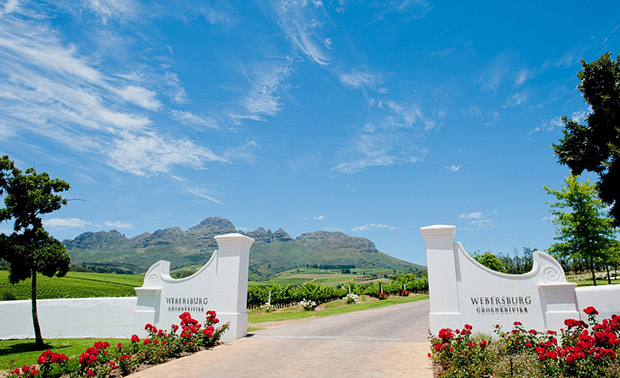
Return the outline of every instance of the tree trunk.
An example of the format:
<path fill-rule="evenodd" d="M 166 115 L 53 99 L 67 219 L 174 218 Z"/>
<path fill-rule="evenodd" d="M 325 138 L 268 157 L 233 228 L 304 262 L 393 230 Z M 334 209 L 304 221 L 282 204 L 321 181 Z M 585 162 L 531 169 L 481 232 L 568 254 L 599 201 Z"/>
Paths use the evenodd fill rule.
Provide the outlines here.
<path fill-rule="evenodd" d="M 592 277 L 594 286 L 597 286 L 595 272 L 595 268 L 593 264 L 590 265 L 591 269 Z"/>
<path fill-rule="evenodd" d="M 608 284 L 610 284 L 611 286 L 611 281 L 609 268 L 609 264 L 605 264 L 607 275 Z"/>
<path fill-rule="evenodd" d="M 38 348 L 43 349 L 45 346 L 41 333 L 38 319 L 36 299 L 37 298 L 36 287 L 36 282 L 37 272 L 33 268 L 31 277 L 32 277 L 31 303 L 32 315 L 35 336 L 35 346 Z"/>

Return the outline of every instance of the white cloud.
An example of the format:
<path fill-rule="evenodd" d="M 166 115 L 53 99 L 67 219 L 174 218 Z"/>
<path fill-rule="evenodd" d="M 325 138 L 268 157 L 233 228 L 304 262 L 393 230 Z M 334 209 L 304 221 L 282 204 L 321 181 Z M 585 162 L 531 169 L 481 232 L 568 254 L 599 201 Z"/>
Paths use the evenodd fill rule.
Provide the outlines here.
<path fill-rule="evenodd" d="M 146 89 L 146 88 L 130 85 L 119 90 L 119 93 L 123 99 L 134 104 L 149 110 L 156 111 L 161 107 L 161 103 L 156 98 L 156 92 Z"/>
<path fill-rule="evenodd" d="M 167 93 L 172 101 L 178 104 L 182 104 L 188 101 L 186 92 L 181 81 L 176 73 L 172 72 L 166 72 L 165 77 L 165 81 L 169 87 Z"/>
<path fill-rule="evenodd" d="M 206 189 L 200 188 L 189 188 L 188 187 L 187 192 L 201 198 L 211 201 L 220 205 L 224 205 L 224 204 L 212 196 Z"/>
<path fill-rule="evenodd" d="M 460 214 L 458 218 L 468 221 L 468 226 L 463 229 L 469 230 L 476 229 L 474 230 L 487 229 L 491 229 L 495 228 L 493 221 L 488 215 L 478 211 L 479 212 L 473 212 Z"/>
<path fill-rule="evenodd" d="M 20 7 L 19 0 L 7 0 L 5 4 L 3 5 L 3 9 L 0 13 L 1 14 L 7 14 L 19 11 Z"/>
<path fill-rule="evenodd" d="M 459 171 L 461 167 L 460 165 L 452 165 L 448 166 L 444 166 L 444 168 L 450 171 L 455 172 Z"/>
<path fill-rule="evenodd" d="M 520 87 L 525 81 L 533 77 L 533 76 L 528 70 L 524 69 L 519 72 L 516 79 L 515 84 L 516 87 Z"/>
<path fill-rule="evenodd" d="M 352 231 L 355 232 L 365 231 L 373 229 L 382 229 L 393 230 L 397 230 L 397 228 L 393 226 L 382 224 L 363 224 L 365 225 L 358 226 L 353 228 Z"/>
<path fill-rule="evenodd" d="M 191 140 L 166 139 L 153 133 L 146 133 L 142 135 L 127 134 L 123 139 L 118 140 L 111 146 L 110 159 L 110 164 L 119 170 L 141 176 L 146 176 L 169 171 L 173 165 L 184 165 L 199 169 L 203 167 L 206 162 L 225 162 L 226 160 L 216 155 L 206 148 L 197 145 Z"/>
<path fill-rule="evenodd" d="M 327 217 L 326 217 L 322 215 L 318 216 L 316 216 L 311 219 L 315 220 L 319 220 L 319 221 L 323 220 L 327 220 Z"/>
<path fill-rule="evenodd" d="M 50 219 L 42 220 L 45 227 L 61 229 L 64 228 L 85 228 L 89 226 L 93 226 L 92 222 L 77 218 L 54 218 Z"/>
<path fill-rule="evenodd" d="M 508 57 L 504 54 L 500 54 L 492 59 L 491 61 L 484 69 L 480 79 L 483 89 L 491 91 L 497 91 L 500 85 L 504 80 L 509 73 L 508 68 Z"/>
<path fill-rule="evenodd" d="M 345 161 L 335 166 L 330 170 L 348 174 L 359 172 L 369 167 L 384 166 L 390 166 L 398 164 L 414 163 L 422 160 L 426 154 L 426 149 L 420 145 L 419 141 L 424 136 L 423 131 L 428 131 L 437 125 L 436 120 L 426 117 L 417 104 L 408 104 L 404 105 L 390 100 L 382 102 L 371 102 L 371 106 L 377 106 L 380 116 L 378 122 L 368 122 L 362 127 L 356 130 L 346 151 Z M 436 119 L 441 120 L 445 114 L 439 114 Z"/>
<path fill-rule="evenodd" d="M 327 65 L 330 60 L 330 58 L 326 51 L 331 42 L 328 43 L 328 38 L 322 35 L 322 27 L 326 22 L 322 2 L 309 2 L 305 0 L 283 0 L 274 2 L 273 6 L 273 10 L 277 18 L 278 24 L 285 35 L 293 45 L 297 49 L 313 61 L 321 65 Z"/>
<path fill-rule="evenodd" d="M 15 129 L 4 124 L 0 124 L 0 140 L 4 141 L 8 141 L 11 138 L 17 135 L 16 131 Z"/>
<path fill-rule="evenodd" d="M 113 222 L 109 221 L 105 221 L 104 224 L 106 226 L 116 228 L 116 229 L 121 228 L 133 228 L 133 224 L 126 222 L 117 221 Z"/>
<path fill-rule="evenodd" d="M 357 89 L 365 87 L 374 88 L 378 85 L 382 84 L 382 80 L 381 76 L 372 74 L 367 72 L 362 72 L 356 69 L 355 69 L 348 73 L 341 73 L 338 75 L 341 82 L 349 87 Z"/>
<path fill-rule="evenodd" d="M 524 93 L 515 93 L 515 94 L 507 98 L 506 101 L 503 106 L 504 108 L 509 107 L 511 107 L 519 105 L 523 103 L 527 100 L 527 95 Z"/>
<path fill-rule="evenodd" d="M 464 213 L 459 215 L 459 218 L 468 220 L 469 219 L 480 219 L 483 217 L 483 213 L 481 212 L 472 212 L 468 213 Z"/>
<path fill-rule="evenodd" d="M 230 115 L 234 118 L 240 118 L 253 119 L 259 121 L 264 121 L 264 116 L 273 116 L 280 111 L 280 105 L 279 98 L 276 93 L 280 88 L 283 82 L 287 79 L 291 72 L 292 61 L 288 60 L 284 62 L 267 62 L 255 65 L 249 68 L 246 74 L 251 83 L 252 87 L 249 93 L 242 101 L 242 105 L 247 113 Z"/>
<path fill-rule="evenodd" d="M 30 22 L 27 17 L 4 15 L 0 24 L 0 100 L 3 109 L 0 115 L 0 125 L 9 125 L 0 136 L 5 139 L 13 137 L 10 130 L 19 129 L 21 138 L 35 135 L 70 149 L 106 162 L 114 169 L 143 176 L 170 170 L 173 165 L 186 165 L 200 170 L 208 162 L 226 160 L 213 154 L 210 150 L 191 141 L 175 139 L 162 136 L 151 120 L 141 112 L 135 113 L 133 104 L 156 112 L 161 106 L 155 92 L 134 81 L 145 81 L 144 75 L 134 73 L 114 75 L 108 74 L 108 69 L 98 67 L 96 63 L 81 55 L 75 46 L 63 44 L 64 37 L 56 30 L 51 29 L 41 18 Z M 185 93 L 176 74 L 167 71 L 163 84 L 164 90 L 178 102 L 185 101 Z M 115 2 L 98 2 L 98 6 L 112 6 Z"/>
<path fill-rule="evenodd" d="M 478 229 L 491 229 L 495 228 L 495 226 L 492 219 L 479 219 L 475 220 L 472 220 L 470 223 L 471 226 L 473 226 Z"/>
<path fill-rule="evenodd" d="M 189 111 L 184 111 L 172 110 L 170 113 L 172 118 L 184 124 L 188 125 L 192 125 L 203 126 L 211 128 L 218 128 L 217 122 L 215 119 L 208 117 L 204 117 L 196 114 Z"/>
<path fill-rule="evenodd" d="M 136 5 L 133 0 L 89 0 L 84 2 L 86 6 L 90 8 L 94 13 L 101 17 L 103 23 L 106 24 L 109 19 L 121 19 L 134 16 L 136 9 Z"/>
<path fill-rule="evenodd" d="M 255 152 L 259 145 L 253 139 L 243 145 L 229 148 L 224 151 L 223 156 L 226 160 L 240 160 L 248 162 L 253 163 L 255 159 Z"/>
<path fill-rule="evenodd" d="M 557 127 L 562 127 L 563 123 L 562 118 L 558 116 L 549 121 L 542 121 L 540 125 L 534 129 L 529 132 L 530 135 L 534 133 L 540 132 L 542 131 L 549 132 L 553 131 Z"/>
<path fill-rule="evenodd" d="M 562 118 L 558 116 L 549 121 L 542 121 L 540 125 L 534 129 L 529 132 L 530 135 L 534 133 L 544 131 L 549 132 L 554 131 L 556 127 L 563 127 L 564 125 Z M 573 120 L 578 123 L 582 124 L 587 116 L 592 112 L 591 107 L 586 111 L 579 111 L 573 112 L 569 118 Z"/>

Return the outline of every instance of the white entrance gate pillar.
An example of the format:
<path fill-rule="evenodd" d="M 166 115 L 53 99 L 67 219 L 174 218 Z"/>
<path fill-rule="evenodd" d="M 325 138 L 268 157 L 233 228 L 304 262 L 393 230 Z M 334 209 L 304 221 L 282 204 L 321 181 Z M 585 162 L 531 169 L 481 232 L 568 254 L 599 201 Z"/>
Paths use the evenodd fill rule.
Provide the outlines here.
<path fill-rule="evenodd" d="M 453 243 L 456 227 L 449 225 L 435 225 L 421 228 L 421 232 L 426 243 L 430 303 L 430 324 L 431 330 L 448 327 L 453 328 L 457 328 L 462 327 L 459 305 L 457 281 L 459 272 L 456 266 L 455 253 Z"/>
<path fill-rule="evenodd" d="M 206 311 L 215 310 L 221 325 L 230 321 L 230 328 L 222 336 L 222 341 L 230 341 L 245 336 L 247 332 L 247 299 L 249 256 L 249 250 L 254 240 L 241 234 L 232 233 L 215 237 L 219 248 L 202 268 L 191 276 L 179 279 L 175 279 L 170 276 L 170 262 L 160 261 L 152 265 L 145 275 L 143 286 L 135 289 L 137 293 L 137 305 L 134 315 L 133 329 L 136 334 L 145 336 L 144 326 L 148 323 L 162 329 L 170 330 L 172 324 L 179 324 L 179 315 L 188 311 L 193 318 L 203 323 L 206 317 Z"/>
<path fill-rule="evenodd" d="M 468 254 L 460 243 L 454 243 L 455 226 L 437 225 L 420 228 L 426 243 L 430 300 L 430 326 L 432 334 L 437 334 L 441 328 L 462 328 L 466 322 L 474 327 L 477 331 L 492 332 L 496 325 L 506 328 L 512 328 L 515 321 L 521 322 L 528 329 L 547 329 L 558 330 L 565 325 L 563 321 L 568 318 L 579 319 L 575 290 L 576 284 L 567 282 L 561 265 L 550 255 L 535 250 L 532 256 L 532 270 L 524 274 L 508 274 L 495 271 L 483 266 Z"/>

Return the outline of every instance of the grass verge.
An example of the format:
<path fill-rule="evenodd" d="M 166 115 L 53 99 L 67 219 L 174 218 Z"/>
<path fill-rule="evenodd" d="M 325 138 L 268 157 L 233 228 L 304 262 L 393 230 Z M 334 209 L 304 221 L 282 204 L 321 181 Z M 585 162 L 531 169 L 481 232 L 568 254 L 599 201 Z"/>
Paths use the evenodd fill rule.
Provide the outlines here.
<path fill-rule="evenodd" d="M 429 296 L 420 294 L 407 297 L 392 296 L 385 300 L 379 300 L 363 295 L 362 302 L 354 304 L 346 304 L 339 300 L 328 302 L 321 306 L 319 311 L 305 311 L 299 307 L 291 307 L 268 313 L 261 312 L 257 310 L 253 310 L 248 313 L 248 323 L 253 324 L 253 330 L 261 329 L 257 323 L 280 321 L 306 318 L 313 317 L 323 317 L 330 316 L 382 307 L 404 303 L 413 302 L 429 298 Z"/>
<path fill-rule="evenodd" d="M 0 340 L 0 374 L 10 368 L 19 367 L 26 365 L 36 364 L 37 359 L 43 351 L 48 350 L 64 354 L 71 358 L 84 352 L 88 347 L 92 347 L 95 342 L 100 341 L 107 341 L 113 346 L 120 342 L 126 343 L 130 339 L 102 339 L 86 338 L 84 339 L 45 339 L 46 347 L 43 349 L 36 349 L 34 339 L 4 340 Z"/>

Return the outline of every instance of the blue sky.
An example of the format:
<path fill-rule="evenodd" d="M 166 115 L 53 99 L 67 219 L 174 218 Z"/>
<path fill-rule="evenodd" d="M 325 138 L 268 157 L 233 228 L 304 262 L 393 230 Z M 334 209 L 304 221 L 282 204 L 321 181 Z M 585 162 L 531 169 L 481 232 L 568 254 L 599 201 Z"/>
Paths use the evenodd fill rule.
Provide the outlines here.
<path fill-rule="evenodd" d="M 553 242 L 554 228 L 548 221 L 548 200 L 543 185 L 559 189 L 569 169 L 558 164 L 550 146 L 561 137 L 561 115 L 582 119 L 589 110 L 576 87 L 581 58 L 591 62 L 605 52 L 620 53 L 620 2 L 611 1 L 578 2 L 574 1 L 456 2 L 406 1 L 206 1 L 144 2 L 133 0 L 109 0 L 32 2 L 8 0 L 0 8 L 0 153 L 9 155 L 21 169 L 33 166 L 71 183 L 68 206 L 45 217 L 46 228 L 59 239 L 72 238 L 85 231 L 117 229 L 129 237 L 167 227 L 189 228 L 208 216 L 227 217 L 242 230 L 285 228 L 293 237 L 316 230 L 338 231 L 372 239 L 380 250 L 408 261 L 425 264 L 425 245 L 418 228 L 436 223 L 457 225 L 456 240 L 462 241 L 466 249 L 507 253 L 525 246 L 545 249 Z"/>

